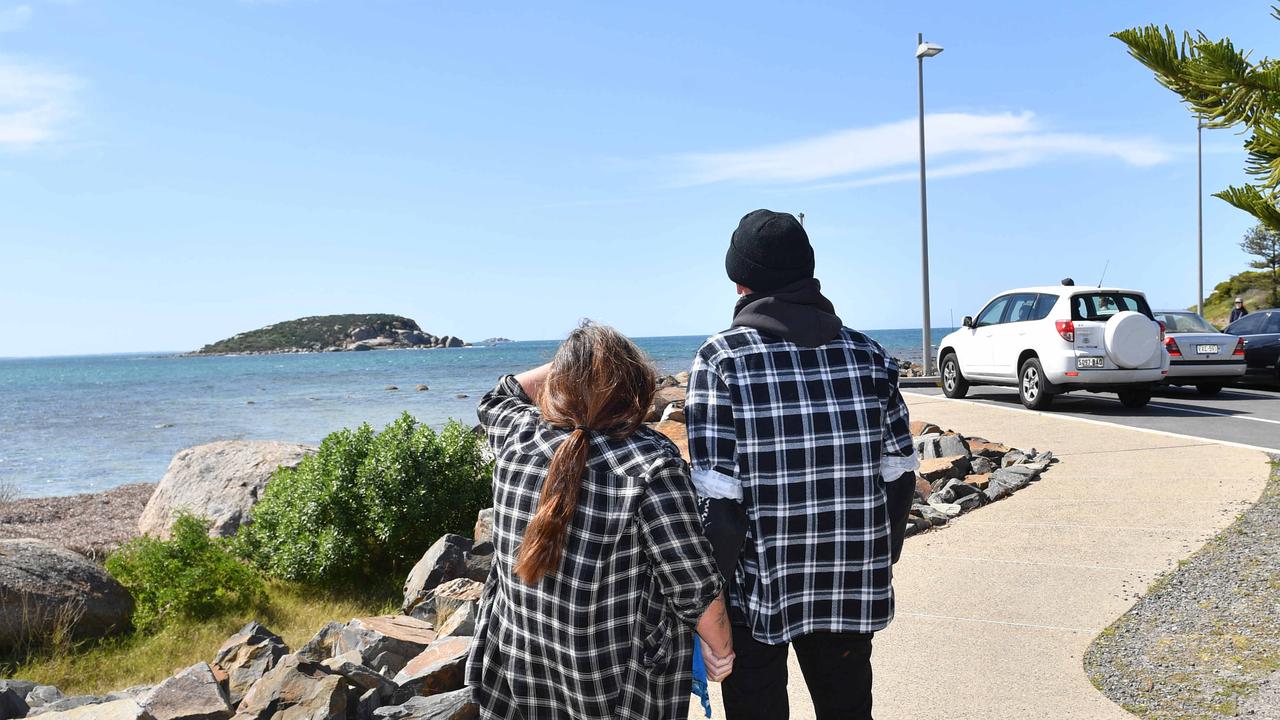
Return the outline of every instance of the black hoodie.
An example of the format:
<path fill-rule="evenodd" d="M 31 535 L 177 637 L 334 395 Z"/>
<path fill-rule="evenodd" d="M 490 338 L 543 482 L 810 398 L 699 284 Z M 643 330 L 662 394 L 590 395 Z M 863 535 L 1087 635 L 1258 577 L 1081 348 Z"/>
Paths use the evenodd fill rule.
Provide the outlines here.
<path fill-rule="evenodd" d="M 736 305 L 732 326 L 750 327 L 764 334 L 780 338 L 805 347 L 816 347 L 828 343 L 839 335 L 843 326 L 841 319 L 836 315 L 832 304 L 820 291 L 820 282 L 814 278 L 808 278 L 784 286 L 768 293 L 752 293 L 741 298 Z"/>

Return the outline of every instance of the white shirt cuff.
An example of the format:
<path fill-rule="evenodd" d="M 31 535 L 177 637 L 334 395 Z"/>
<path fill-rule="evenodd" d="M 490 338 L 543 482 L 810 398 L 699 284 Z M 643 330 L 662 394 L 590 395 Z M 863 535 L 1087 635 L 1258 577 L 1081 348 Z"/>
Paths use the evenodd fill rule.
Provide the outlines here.
<path fill-rule="evenodd" d="M 712 499 L 729 499 L 741 502 L 742 498 L 742 491 L 741 486 L 737 479 L 711 469 L 693 469 L 691 473 L 693 485 L 701 497 Z"/>
<path fill-rule="evenodd" d="M 910 455 L 902 456 L 888 455 L 882 456 L 882 461 L 880 473 L 882 479 L 886 482 L 894 481 L 904 474 L 915 471 L 920 465 L 919 457 L 913 447 Z"/>

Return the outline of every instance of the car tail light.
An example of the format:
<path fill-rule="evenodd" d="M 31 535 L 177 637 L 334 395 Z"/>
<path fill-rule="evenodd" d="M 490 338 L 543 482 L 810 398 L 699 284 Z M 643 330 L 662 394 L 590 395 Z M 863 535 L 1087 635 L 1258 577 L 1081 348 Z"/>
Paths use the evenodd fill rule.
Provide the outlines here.
<path fill-rule="evenodd" d="M 1233 352 L 1232 355 L 1241 357 L 1245 356 L 1245 352 L 1246 344 L 1244 338 L 1238 338 L 1237 343 Z"/>
<path fill-rule="evenodd" d="M 1164 345 L 1168 353 L 1172 357 L 1181 357 L 1182 354 L 1178 345 L 1175 339 L 1171 337 L 1166 337 L 1164 340 Z"/>
<path fill-rule="evenodd" d="M 1058 333 L 1065 341 L 1074 343 L 1074 325 L 1073 321 L 1067 320 L 1065 321 L 1056 321 L 1055 326 Z"/>
<path fill-rule="evenodd" d="M 1159 326 L 1159 336 L 1161 341 L 1164 342 L 1166 339 L 1166 324 L 1162 321 L 1156 321 Z M 1176 342 L 1175 345 L 1176 348 Z"/>

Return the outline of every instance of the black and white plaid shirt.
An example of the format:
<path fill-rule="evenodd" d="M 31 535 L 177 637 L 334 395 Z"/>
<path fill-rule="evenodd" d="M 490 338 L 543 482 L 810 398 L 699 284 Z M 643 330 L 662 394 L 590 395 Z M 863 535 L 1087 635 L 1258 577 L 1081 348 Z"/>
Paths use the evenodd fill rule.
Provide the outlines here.
<path fill-rule="evenodd" d="M 617 442 L 593 432 L 577 510 L 569 527 L 560 567 L 530 587 L 512 572 L 525 531 L 536 510 L 552 454 L 569 433 L 549 426 L 512 376 L 507 376 L 480 402 L 478 414 L 496 458 L 494 477 L 494 563 L 483 597 L 467 671 L 483 719 L 686 719 L 691 685 L 692 627 L 723 585 L 701 526 L 687 466 L 670 440 L 647 428 Z"/>
<path fill-rule="evenodd" d="M 736 327 L 709 338 L 698 352 L 691 372 L 685 409 L 694 484 L 702 496 L 739 499 L 748 517 L 747 537 L 730 590 L 730 604 L 744 612 L 756 640 L 775 645 L 816 631 L 872 633 L 887 626 L 893 615 L 890 534 L 882 475 L 892 479 L 917 467 L 906 405 L 899 394 L 897 366 L 876 342 L 848 328 L 827 344 L 812 349 L 763 335 L 752 328 Z"/>

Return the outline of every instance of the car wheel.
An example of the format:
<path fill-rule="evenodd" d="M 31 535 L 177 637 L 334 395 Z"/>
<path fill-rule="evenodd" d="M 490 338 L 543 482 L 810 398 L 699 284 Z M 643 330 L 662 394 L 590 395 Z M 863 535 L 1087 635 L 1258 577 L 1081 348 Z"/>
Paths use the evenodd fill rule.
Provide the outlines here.
<path fill-rule="evenodd" d="M 1019 380 L 1019 394 L 1022 404 L 1029 409 L 1038 410 L 1044 409 L 1052 402 L 1053 394 L 1047 391 L 1047 384 L 1041 364 L 1036 358 L 1030 358 L 1024 362 L 1020 369 Z"/>
<path fill-rule="evenodd" d="M 1149 402 L 1152 396 L 1151 390 L 1147 389 L 1139 390 L 1124 390 L 1117 393 L 1121 403 L 1124 407 L 1135 409 L 1145 407 Z"/>
<path fill-rule="evenodd" d="M 1199 394 L 1209 396 L 1216 395 L 1223 389 L 1223 385 L 1214 383 L 1204 383 L 1195 385 Z"/>
<path fill-rule="evenodd" d="M 960 370 L 955 353 L 948 353 L 943 359 L 941 367 L 941 375 L 942 387 L 946 397 L 954 399 L 964 398 L 969 390 L 969 384 L 964 378 Z"/>

